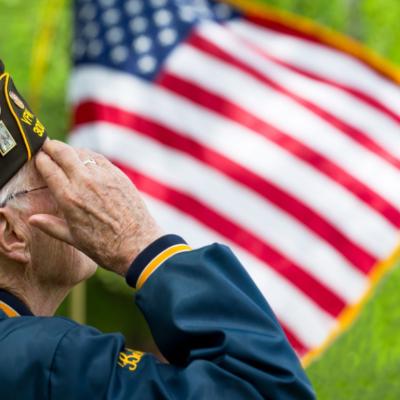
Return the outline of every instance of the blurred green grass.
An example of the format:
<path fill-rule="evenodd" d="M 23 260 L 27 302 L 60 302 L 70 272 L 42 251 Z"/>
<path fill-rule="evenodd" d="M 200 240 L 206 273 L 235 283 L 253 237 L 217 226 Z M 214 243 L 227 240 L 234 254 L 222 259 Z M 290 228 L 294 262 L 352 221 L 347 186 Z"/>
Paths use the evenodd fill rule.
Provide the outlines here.
<path fill-rule="evenodd" d="M 341 336 L 325 354 L 307 369 L 320 399 L 388 400 L 400 398 L 400 381 L 397 377 L 400 365 L 400 340 L 397 335 L 400 330 L 400 313 L 398 305 L 400 301 L 400 268 L 396 268 L 384 278 L 359 318 L 350 330 Z M 350 34 L 400 65 L 400 0 L 270 0 L 269 3 L 309 17 L 342 32 Z M 34 43 L 43 25 L 43 11 L 51 0 L 0 0 L 0 25 L 2 29 L 0 44 L 0 56 L 14 76 L 22 92 L 31 96 L 31 68 Z M 69 126 L 69 115 L 65 97 L 70 67 L 69 53 L 71 32 L 70 13 L 71 2 L 67 0 L 56 25 L 51 56 L 41 95 L 41 104 L 37 110 L 53 138 L 64 138 Z M 88 283 L 88 322 L 104 331 L 121 330 L 134 346 L 149 350 L 153 348 L 149 333 L 138 310 L 129 308 L 131 297 L 128 291 L 122 292 L 113 283 L 111 291 L 106 290 L 103 282 L 111 282 L 106 272 Z M 60 311 L 65 314 L 67 310 L 65 304 Z"/>

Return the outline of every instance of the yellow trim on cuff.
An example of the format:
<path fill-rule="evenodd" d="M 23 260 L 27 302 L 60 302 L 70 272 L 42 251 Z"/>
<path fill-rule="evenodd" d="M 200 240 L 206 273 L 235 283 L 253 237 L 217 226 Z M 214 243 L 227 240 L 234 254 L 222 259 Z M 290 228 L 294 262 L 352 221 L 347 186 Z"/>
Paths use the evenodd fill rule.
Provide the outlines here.
<path fill-rule="evenodd" d="M 6 99 L 10 110 L 18 126 L 24 142 L 27 150 L 27 153 L 28 161 L 31 159 L 32 155 L 31 156 L 31 151 L 28 140 L 27 140 L 26 136 L 19 119 L 14 110 L 11 104 L 11 102 L 9 98 L 8 87 L 10 77 L 8 73 L 6 73 L 1 77 L 5 76 L 5 80 L 6 79 L 4 88 L 5 94 Z"/>
<path fill-rule="evenodd" d="M 0 304 L 0 309 L 4 311 L 8 317 L 12 318 L 15 317 L 19 317 L 20 315 L 19 313 L 15 311 L 12 307 L 9 306 L 5 303 L 1 301 Z"/>
<path fill-rule="evenodd" d="M 163 263 L 176 254 L 192 250 L 192 248 L 185 244 L 177 244 L 179 245 L 174 245 L 168 248 L 162 252 L 157 256 L 144 268 L 137 281 L 136 285 L 137 289 L 140 289 L 151 275 L 160 267 L 162 263 Z"/>

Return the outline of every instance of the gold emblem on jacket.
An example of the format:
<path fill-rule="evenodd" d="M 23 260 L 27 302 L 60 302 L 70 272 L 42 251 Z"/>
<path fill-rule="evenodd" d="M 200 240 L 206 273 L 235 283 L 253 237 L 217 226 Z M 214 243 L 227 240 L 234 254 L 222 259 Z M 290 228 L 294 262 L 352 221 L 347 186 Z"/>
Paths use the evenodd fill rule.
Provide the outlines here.
<path fill-rule="evenodd" d="M 125 351 L 124 351 L 119 354 L 119 358 L 118 365 L 122 368 L 128 367 L 129 371 L 135 371 L 137 368 L 138 363 L 140 362 L 144 354 L 145 353 L 126 348 Z"/>

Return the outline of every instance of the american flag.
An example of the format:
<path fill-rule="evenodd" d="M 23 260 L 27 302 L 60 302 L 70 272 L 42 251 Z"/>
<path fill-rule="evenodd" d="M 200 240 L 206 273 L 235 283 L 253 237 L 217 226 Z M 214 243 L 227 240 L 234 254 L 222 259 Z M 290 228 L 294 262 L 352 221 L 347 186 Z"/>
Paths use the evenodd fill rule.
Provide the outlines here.
<path fill-rule="evenodd" d="M 397 247 L 400 221 L 400 90 L 394 80 L 396 71 L 355 43 L 305 21 L 269 10 L 248 10 L 212 0 L 75 0 L 74 68 L 70 88 L 70 97 L 74 111 L 74 123 L 70 141 L 73 145 L 91 148 L 107 156 L 131 178 L 142 192 L 149 207 L 166 231 L 180 234 L 196 247 L 218 240 L 232 247 L 276 313 L 289 339 L 299 355 L 309 359 L 327 345 L 352 318 L 383 268 L 383 263 Z"/>

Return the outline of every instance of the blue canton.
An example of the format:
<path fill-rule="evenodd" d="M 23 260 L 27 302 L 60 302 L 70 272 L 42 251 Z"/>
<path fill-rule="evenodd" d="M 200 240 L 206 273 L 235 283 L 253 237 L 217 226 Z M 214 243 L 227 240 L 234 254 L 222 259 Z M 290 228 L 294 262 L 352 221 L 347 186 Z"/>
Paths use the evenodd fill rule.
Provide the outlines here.
<path fill-rule="evenodd" d="M 213 20 L 221 24 L 240 15 L 228 5 L 212 0 L 75 0 L 75 38 L 73 47 L 74 65 L 95 64 L 124 71 L 148 80 L 152 80 L 156 78 L 170 52 L 183 41 L 187 38 L 194 26 L 205 20 Z"/>

